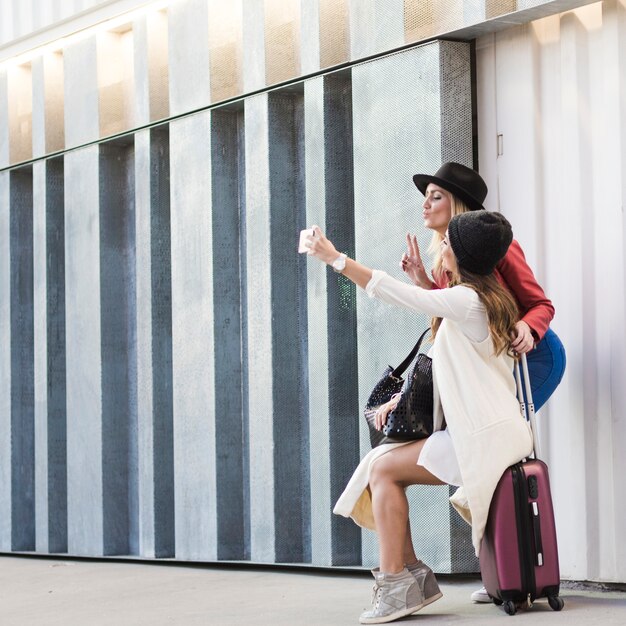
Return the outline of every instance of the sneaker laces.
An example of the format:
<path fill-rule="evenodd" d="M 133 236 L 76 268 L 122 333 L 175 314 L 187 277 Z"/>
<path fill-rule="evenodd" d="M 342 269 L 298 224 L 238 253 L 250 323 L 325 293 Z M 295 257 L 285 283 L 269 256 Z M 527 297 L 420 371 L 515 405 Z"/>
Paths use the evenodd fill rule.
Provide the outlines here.
<path fill-rule="evenodd" d="M 379 584 L 375 583 L 372 590 L 372 598 L 371 602 L 373 610 L 377 610 L 380 604 L 383 588 Z"/>

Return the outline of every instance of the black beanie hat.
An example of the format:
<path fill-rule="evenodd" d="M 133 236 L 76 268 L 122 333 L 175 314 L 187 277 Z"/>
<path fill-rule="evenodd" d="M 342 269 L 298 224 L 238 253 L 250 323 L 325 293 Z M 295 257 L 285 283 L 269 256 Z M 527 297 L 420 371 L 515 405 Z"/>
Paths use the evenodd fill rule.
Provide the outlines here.
<path fill-rule="evenodd" d="M 499 213 L 480 210 L 460 214 L 455 216 L 450 220 L 448 228 L 448 239 L 459 266 L 473 273 L 481 275 L 487 275 L 494 271 L 497 264 L 505 255 L 513 238 L 511 225 L 505 217 Z"/>

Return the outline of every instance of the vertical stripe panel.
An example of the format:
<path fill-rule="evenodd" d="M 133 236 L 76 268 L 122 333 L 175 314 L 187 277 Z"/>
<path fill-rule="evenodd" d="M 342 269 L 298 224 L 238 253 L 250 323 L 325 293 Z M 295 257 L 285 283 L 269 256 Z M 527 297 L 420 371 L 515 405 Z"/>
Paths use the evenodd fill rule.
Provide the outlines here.
<path fill-rule="evenodd" d="M 35 433 L 35 509 L 36 531 L 36 551 L 45 553 L 49 551 L 48 540 L 49 531 L 48 492 L 48 401 L 47 306 L 46 193 L 46 164 L 44 160 L 33 164 L 33 303 L 34 325 L 34 407 Z"/>
<path fill-rule="evenodd" d="M 217 558 L 216 463 L 218 442 L 215 431 L 214 313 L 211 194 L 211 167 L 210 112 L 174 121 L 170 126 L 172 262 L 172 335 L 176 552 L 178 558 L 198 560 L 212 560 Z"/>
<path fill-rule="evenodd" d="M 47 416 L 47 489 L 48 511 L 48 549 L 52 552 L 67 552 L 68 541 L 67 480 L 68 475 L 67 458 L 66 337 L 65 267 L 64 182 L 64 158 L 60 156 L 46 160 L 45 216 L 46 232 L 46 285 L 47 289 L 46 308 L 46 344 L 47 394 L 46 402 Z"/>
<path fill-rule="evenodd" d="M 0 550 L 11 551 L 11 387 L 11 328 L 10 317 L 11 313 L 10 282 L 11 271 L 10 264 L 10 172 L 0 172 Z"/>
<path fill-rule="evenodd" d="M 270 258 L 271 248 L 269 162 L 268 96 L 263 94 L 246 99 L 245 106 L 246 240 L 246 261 L 248 269 L 246 276 L 247 312 L 246 325 L 248 392 L 248 428 L 249 442 L 250 538 L 251 560 L 261 562 L 273 562 L 275 558 L 274 480 L 273 437 L 273 377 L 271 320 L 272 316 L 271 297 L 272 280 Z"/>
<path fill-rule="evenodd" d="M 66 154 L 65 160 L 65 279 L 67 388 L 68 552 L 78 555 L 102 555 L 104 550 L 102 456 L 102 372 L 101 325 L 99 183 L 99 148 L 95 146 Z"/>
<path fill-rule="evenodd" d="M 219 454 L 219 461 L 216 465 L 217 547 L 219 559 L 245 559 L 244 460 L 248 450 L 242 434 L 244 428 L 242 362 L 241 276 L 240 245 L 241 213 L 243 198 L 239 188 L 239 181 L 243 173 L 240 164 L 239 126 L 243 116 L 240 112 L 213 112 L 211 119 L 211 195 L 214 286 L 215 297 L 213 305 L 215 345 L 215 391 L 216 447 L 227 450 L 228 454 Z"/>
<path fill-rule="evenodd" d="M 33 308 L 33 194 L 32 168 L 28 167 L 11 171 L 10 178 L 10 290 L 11 306 L 10 313 L 11 335 L 11 497 L 12 550 L 30 551 L 35 549 L 35 516 L 34 393 L 34 331 Z"/>

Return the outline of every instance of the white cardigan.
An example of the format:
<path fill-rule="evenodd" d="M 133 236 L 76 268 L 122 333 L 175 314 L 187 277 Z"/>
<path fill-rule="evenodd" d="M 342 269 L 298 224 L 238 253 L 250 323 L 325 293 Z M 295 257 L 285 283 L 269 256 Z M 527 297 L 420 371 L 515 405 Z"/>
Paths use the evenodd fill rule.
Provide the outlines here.
<path fill-rule="evenodd" d="M 488 328 L 486 312 L 476 293 L 471 288 L 460 286 L 442 290 L 426 290 L 395 280 L 383 272 L 376 271 L 366 289 L 369 296 L 444 319 L 438 331 L 433 348 L 433 371 L 435 404 L 434 429 L 441 429 L 444 412 L 464 483 L 451 498 L 452 504 L 472 527 L 473 546 L 478 554 L 494 489 L 505 469 L 530 454 L 532 447 L 532 437 L 529 425 L 521 416 L 515 390 L 512 359 L 505 354 L 495 357 Z M 368 485 L 370 468 L 377 458 L 400 444 L 389 444 L 373 449 L 364 457 L 334 508 L 335 513 L 352 517 L 358 525 L 375 530 Z"/>

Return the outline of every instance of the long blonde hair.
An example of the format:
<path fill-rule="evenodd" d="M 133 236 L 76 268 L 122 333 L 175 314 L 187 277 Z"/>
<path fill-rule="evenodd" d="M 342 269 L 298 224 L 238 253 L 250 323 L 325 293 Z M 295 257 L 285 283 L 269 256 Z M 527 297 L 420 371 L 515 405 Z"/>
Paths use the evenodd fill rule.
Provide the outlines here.
<path fill-rule="evenodd" d="M 428 249 L 433 259 L 432 273 L 434 277 L 439 277 L 442 273 L 441 244 L 443 237 L 439 232 L 434 231 Z M 469 211 L 470 210 L 465 203 L 452 193 L 444 190 L 441 192 L 446 194 L 450 201 L 451 209 L 450 219 L 455 216 Z"/>
<path fill-rule="evenodd" d="M 485 276 L 470 272 L 458 266 L 458 275 L 453 277 L 449 282 L 449 286 L 462 285 L 472 288 L 477 294 L 487 313 L 489 330 L 497 356 L 506 350 L 509 355 L 515 357 L 510 347 L 511 343 L 511 335 L 519 318 L 519 308 L 512 294 L 499 283 L 494 273 Z M 433 266 L 432 273 L 435 278 L 442 275 L 441 243 L 444 237 L 434 230 L 428 251 L 433 257 Z M 451 211 L 450 220 L 453 216 L 471 211 L 465 203 L 452 193 L 444 190 L 450 199 Z M 433 318 L 431 322 L 432 336 L 434 338 L 443 318 Z"/>
<path fill-rule="evenodd" d="M 472 288 L 477 294 L 487 313 L 489 329 L 496 355 L 499 355 L 506 350 L 509 356 L 516 357 L 511 348 L 511 335 L 519 318 L 519 311 L 517 303 L 511 293 L 500 284 L 493 272 L 488 275 L 481 275 L 470 272 L 459 266 L 457 276 L 453 276 L 448 286 L 462 285 Z M 431 322 L 432 334 L 434 339 L 443 318 L 433 318 Z"/>

